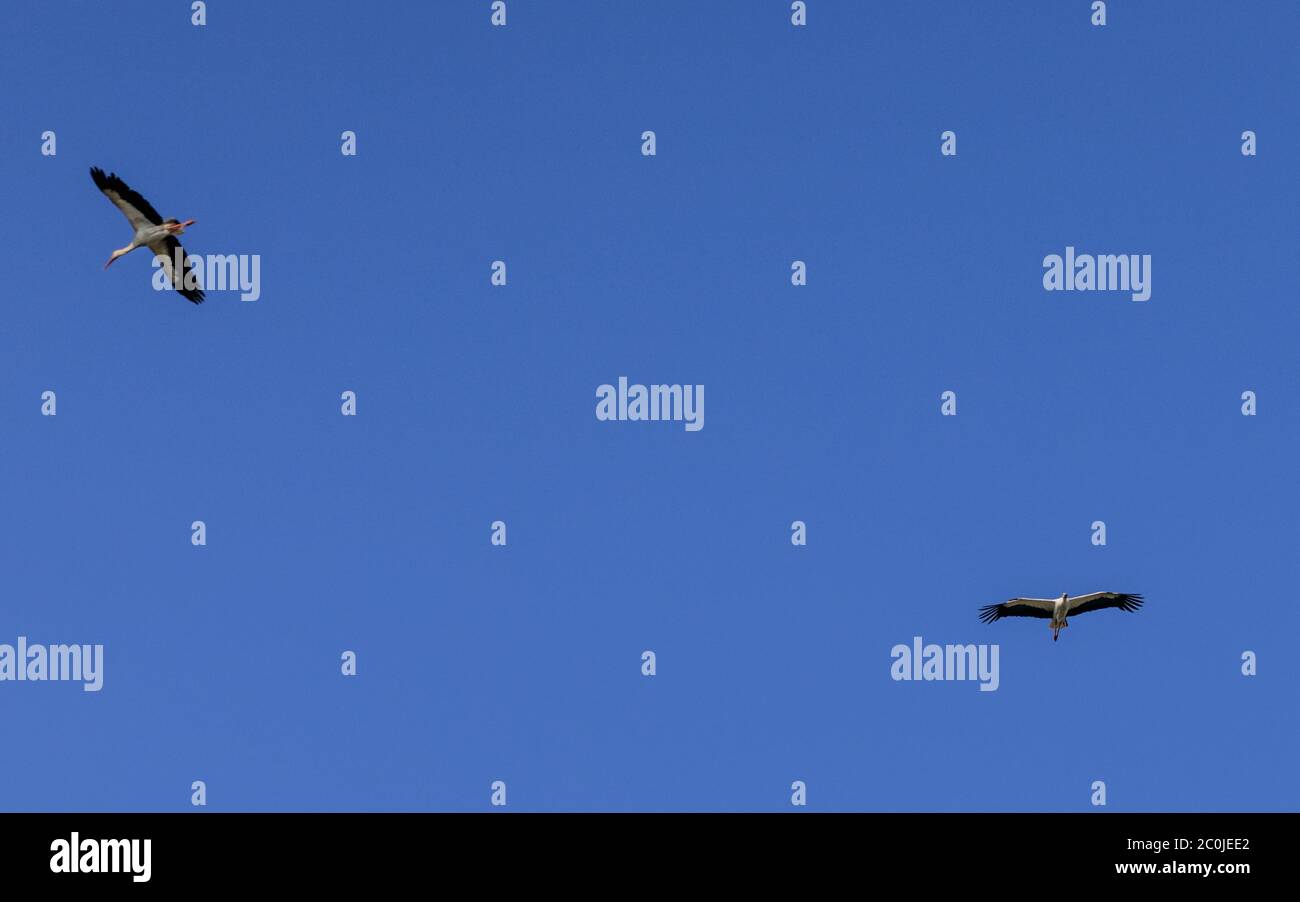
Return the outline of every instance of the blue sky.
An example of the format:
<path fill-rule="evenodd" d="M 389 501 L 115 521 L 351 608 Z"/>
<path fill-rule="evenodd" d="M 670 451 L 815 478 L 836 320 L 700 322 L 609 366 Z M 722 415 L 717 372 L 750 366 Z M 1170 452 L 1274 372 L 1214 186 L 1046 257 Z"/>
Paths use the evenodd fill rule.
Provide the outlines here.
<path fill-rule="evenodd" d="M 1296 105 L 1296 4 L 1111 3 L 1106 28 L 1088 25 L 1088 3 L 813 2 L 803 29 L 778 2 L 510 3 L 506 28 L 489 27 L 487 0 L 424 4 L 210 3 L 206 27 L 191 26 L 188 3 L 6 4 L 0 151 L 9 210 L 0 345 L 0 642 L 103 643 L 104 690 L 63 683 L 0 683 L 0 810 L 190 810 L 190 782 L 206 781 L 209 810 L 486 810 L 492 780 L 506 780 L 510 810 L 790 810 L 790 782 L 807 781 L 809 810 L 1090 810 L 1091 782 L 1106 781 L 1108 810 L 1296 810 L 1295 538 L 1298 530 Z M 117 172 L 166 215 L 198 220 L 184 240 L 192 254 L 260 254 L 262 299 L 215 291 L 201 308 L 151 289 L 147 251 L 100 269 L 130 231 L 86 175 L 92 164 Z M 1000 688 L 890 680 L 890 647 L 919 635 L 928 642 L 1000 644 Z M 594 389 L 618 379 L 706 385 L 706 425 L 597 422 Z M 1070 245 L 1083 252 L 1152 254 L 1153 296 L 1042 290 L 1042 258 Z M 977 607 L 1003 598 L 1104 589 L 1145 593 L 1144 610 L 1081 617 L 1054 644 L 1044 621 L 977 622 Z M 490 546 L 489 523 L 508 523 L 508 547 Z M 342 650 L 358 652 L 358 676 L 339 675 Z M 340 416 L 341 391 L 357 391 L 358 416 Z M 957 132 L 958 156 L 939 155 L 940 132 Z M 939 416 L 942 391 L 958 393 L 958 416 Z M 508 286 L 488 284 L 495 259 L 508 262 Z M 1242 651 L 1259 655 L 1258 677 L 1240 675 Z M 58 392 L 57 417 L 39 415 L 44 390 Z M 1258 132 L 1258 156 L 1239 153 L 1244 129 Z M 789 284 L 794 259 L 808 262 L 808 285 Z M 1240 415 L 1242 391 L 1258 393 L 1258 416 Z M 658 653 L 657 676 L 639 674 L 644 649 Z M 789 542 L 794 519 L 808 523 L 807 547 Z M 657 132 L 657 156 L 640 155 L 643 130 Z M 190 545 L 194 519 L 207 522 L 208 545 Z M 339 153 L 344 129 L 357 132 L 357 156 Z M 1090 544 L 1092 521 L 1106 521 L 1108 545 Z M 57 156 L 40 155 L 44 130 L 57 132 Z"/>

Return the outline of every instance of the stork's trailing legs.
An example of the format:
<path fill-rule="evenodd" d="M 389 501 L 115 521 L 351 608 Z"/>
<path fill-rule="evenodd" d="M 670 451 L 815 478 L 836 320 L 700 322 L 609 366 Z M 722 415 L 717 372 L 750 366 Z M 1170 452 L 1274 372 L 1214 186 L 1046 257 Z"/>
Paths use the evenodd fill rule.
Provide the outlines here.
<path fill-rule="evenodd" d="M 123 248 L 114 251 L 103 267 L 106 271 L 112 263 L 117 259 L 135 249 L 138 246 L 134 243 Z"/>

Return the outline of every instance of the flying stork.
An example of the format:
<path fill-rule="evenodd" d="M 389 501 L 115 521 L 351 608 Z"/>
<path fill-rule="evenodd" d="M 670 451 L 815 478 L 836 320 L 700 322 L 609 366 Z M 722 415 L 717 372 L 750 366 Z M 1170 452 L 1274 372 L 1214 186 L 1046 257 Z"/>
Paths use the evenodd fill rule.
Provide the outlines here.
<path fill-rule="evenodd" d="M 1143 596 L 1139 594 L 1104 592 L 1096 592 L 1085 595 L 1070 597 L 1066 592 L 1056 599 L 1014 598 L 1000 604 L 991 604 L 980 608 L 980 620 L 988 624 L 1005 617 L 1031 617 L 1049 619 L 1054 641 L 1058 639 L 1059 631 L 1068 626 L 1067 618 L 1072 615 L 1109 608 L 1117 608 L 1125 612 L 1135 612 L 1143 605 Z"/>
<path fill-rule="evenodd" d="M 205 296 L 200 288 L 186 288 L 184 282 L 189 259 L 176 237 L 184 232 L 185 228 L 194 224 L 194 220 L 179 221 L 175 219 L 163 219 L 145 199 L 114 174 L 106 175 L 100 168 L 91 167 L 90 173 L 96 186 L 125 216 L 135 230 L 132 243 L 115 251 L 104 266 L 105 270 L 118 258 L 139 247 L 148 247 L 158 258 L 172 285 L 181 296 L 195 304 L 203 303 Z"/>

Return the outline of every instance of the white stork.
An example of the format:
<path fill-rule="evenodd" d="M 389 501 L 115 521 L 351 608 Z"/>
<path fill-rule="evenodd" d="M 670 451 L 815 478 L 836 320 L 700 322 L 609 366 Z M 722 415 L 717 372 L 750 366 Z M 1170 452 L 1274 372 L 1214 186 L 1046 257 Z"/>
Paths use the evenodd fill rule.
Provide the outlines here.
<path fill-rule="evenodd" d="M 1060 629 L 1068 626 L 1067 618 L 1072 615 L 1109 608 L 1117 608 L 1125 612 L 1135 612 L 1143 605 L 1143 596 L 1139 594 L 1104 592 L 1096 592 L 1085 595 L 1070 597 L 1066 592 L 1056 599 L 1013 598 L 1001 604 L 991 604 L 980 608 L 980 620 L 988 624 L 1005 617 L 1033 617 L 1051 620 L 1053 641 L 1057 640 Z"/>
<path fill-rule="evenodd" d="M 175 236 L 183 234 L 185 228 L 195 223 L 194 219 L 181 222 L 175 219 L 163 219 L 145 199 L 114 174 L 106 175 L 101 169 L 92 167 L 90 173 L 96 186 L 126 217 L 136 232 L 130 245 L 114 251 L 104 267 L 105 271 L 118 258 L 139 247 L 148 247 L 159 259 L 172 285 L 181 296 L 195 304 L 203 303 L 205 295 L 201 288 L 185 288 L 184 279 L 188 266 L 188 257 Z"/>

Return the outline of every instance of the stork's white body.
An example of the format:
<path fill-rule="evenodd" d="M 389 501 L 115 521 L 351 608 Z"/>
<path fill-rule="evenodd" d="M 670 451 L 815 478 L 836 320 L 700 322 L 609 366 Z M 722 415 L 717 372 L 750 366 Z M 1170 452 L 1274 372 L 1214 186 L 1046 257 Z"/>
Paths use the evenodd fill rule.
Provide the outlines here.
<path fill-rule="evenodd" d="M 169 235 L 178 235 L 183 233 L 183 226 L 176 224 L 165 224 L 143 226 L 137 229 L 130 244 L 120 249 L 114 251 L 108 262 L 105 264 L 105 268 L 112 264 L 116 259 L 140 247 L 149 247 L 160 242 Z"/>
<path fill-rule="evenodd" d="M 1069 613 L 1068 594 L 1063 592 L 1059 599 L 1055 599 L 1050 626 L 1053 632 L 1053 640 L 1056 640 L 1060 630 L 1068 626 L 1067 618 Z"/>
<path fill-rule="evenodd" d="M 140 228 L 136 230 L 132 244 L 135 247 L 144 247 L 162 239 L 169 234 L 180 234 L 182 229 L 178 227 L 164 224 L 165 225 L 152 225 Z"/>

